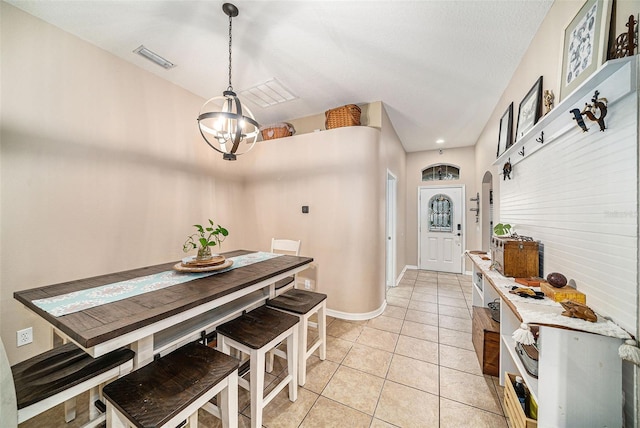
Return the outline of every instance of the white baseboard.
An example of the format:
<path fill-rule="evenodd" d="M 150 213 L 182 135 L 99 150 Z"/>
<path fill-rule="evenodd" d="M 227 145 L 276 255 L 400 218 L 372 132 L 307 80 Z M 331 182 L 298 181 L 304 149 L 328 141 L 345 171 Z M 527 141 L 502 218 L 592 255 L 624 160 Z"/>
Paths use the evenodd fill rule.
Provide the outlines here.
<path fill-rule="evenodd" d="M 376 317 L 380 315 L 385 309 L 387 305 L 386 298 L 380 307 L 373 311 L 366 313 L 351 313 L 338 311 L 327 308 L 326 312 L 327 316 L 329 316 L 340 319 L 349 320 L 368 320 Z"/>
<path fill-rule="evenodd" d="M 418 270 L 418 266 L 416 265 L 406 265 L 405 268 L 405 270 Z"/>

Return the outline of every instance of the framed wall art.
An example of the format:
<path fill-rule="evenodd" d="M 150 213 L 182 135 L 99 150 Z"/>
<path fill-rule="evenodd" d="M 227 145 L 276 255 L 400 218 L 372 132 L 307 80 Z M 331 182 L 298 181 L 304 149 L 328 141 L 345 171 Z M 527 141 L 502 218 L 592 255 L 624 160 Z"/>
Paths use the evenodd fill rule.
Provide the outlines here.
<path fill-rule="evenodd" d="M 612 0 L 588 0 L 564 30 L 564 44 L 561 65 L 560 101 L 576 88 L 605 61 L 607 52 L 607 45 L 612 4 Z"/>
<path fill-rule="evenodd" d="M 541 115 L 542 103 L 542 82 L 543 78 L 541 75 L 536 82 L 521 102 L 519 106 L 518 118 L 517 123 L 515 141 L 517 141 L 537 123 Z"/>
<path fill-rule="evenodd" d="M 498 158 L 508 148 L 512 145 L 512 134 L 513 112 L 513 101 L 507 109 L 503 115 L 500 120 L 499 133 L 497 156 Z"/>

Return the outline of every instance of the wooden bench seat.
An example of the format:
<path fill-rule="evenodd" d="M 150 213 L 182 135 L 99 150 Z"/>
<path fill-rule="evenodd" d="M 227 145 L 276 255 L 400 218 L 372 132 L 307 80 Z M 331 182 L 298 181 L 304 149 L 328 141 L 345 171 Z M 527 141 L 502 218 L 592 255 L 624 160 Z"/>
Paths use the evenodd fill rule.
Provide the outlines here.
<path fill-rule="evenodd" d="M 202 344 L 195 342 L 181 347 L 174 351 L 107 385 L 103 391 L 107 404 L 107 426 L 118 427 L 132 425 L 138 427 L 175 427 L 188 418 L 190 425 L 197 427 L 197 410 L 204 406 L 208 411 L 211 406 L 205 406 L 216 394 L 222 393 L 220 411 L 224 426 L 237 426 L 237 378 L 238 360 Z"/>
<path fill-rule="evenodd" d="M 75 418 L 75 405 L 73 401 L 77 395 L 90 390 L 90 419 L 96 425 L 104 420 L 104 415 L 100 416 L 94 405 L 95 401 L 99 399 L 99 386 L 132 370 L 135 352 L 124 348 L 117 350 L 98 358 L 94 358 L 71 342 L 38 355 L 11 367 L 18 411 L 18 423 L 21 423 L 63 402 L 71 403 L 66 412 L 65 418 L 67 422 Z"/>

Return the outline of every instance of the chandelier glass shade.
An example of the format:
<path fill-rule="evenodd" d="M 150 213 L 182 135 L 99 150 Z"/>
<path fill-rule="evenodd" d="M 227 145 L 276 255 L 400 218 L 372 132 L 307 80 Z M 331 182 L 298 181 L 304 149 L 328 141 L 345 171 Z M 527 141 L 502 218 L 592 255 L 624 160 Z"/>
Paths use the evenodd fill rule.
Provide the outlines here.
<path fill-rule="evenodd" d="M 232 17 L 238 16 L 238 10 L 233 4 L 225 3 L 222 10 L 229 16 L 229 86 L 222 96 L 218 96 L 210 99 L 203 105 L 197 119 L 200 132 L 206 143 L 215 150 L 223 154 L 223 160 L 236 160 L 236 156 L 247 152 L 255 145 L 259 132 L 259 125 L 251 112 L 247 107 L 242 105 L 231 84 L 231 67 Z"/>

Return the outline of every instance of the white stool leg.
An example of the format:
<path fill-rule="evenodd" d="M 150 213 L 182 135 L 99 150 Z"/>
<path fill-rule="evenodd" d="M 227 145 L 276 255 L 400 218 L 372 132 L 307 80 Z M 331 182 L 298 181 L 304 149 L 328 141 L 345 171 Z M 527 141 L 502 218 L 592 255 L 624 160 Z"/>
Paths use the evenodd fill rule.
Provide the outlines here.
<path fill-rule="evenodd" d="M 300 316 L 300 320 L 298 326 L 298 332 L 299 348 L 297 353 L 298 357 L 298 382 L 299 386 L 304 386 L 306 379 L 306 368 L 307 352 L 308 330 L 308 322 L 309 314 L 304 314 L 306 315 Z"/>
<path fill-rule="evenodd" d="M 106 426 L 110 428 L 126 428 L 129 426 L 127 418 L 118 411 L 111 403 L 107 402 L 106 421 Z"/>
<path fill-rule="evenodd" d="M 321 360 L 326 360 L 326 300 L 322 302 L 322 303 L 317 313 L 318 325 L 318 331 L 320 343 L 319 352 L 319 356 Z"/>
<path fill-rule="evenodd" d="M 99 416 L 99 411 L 95 405 L 96 400 L 100 400 L 100 387 L 96 386 L 89 390 L 89 420 L 92 421 Z"/>
<path fill-rule="evenodd" d="M 197 428 L 198 426 L 198 411 L 197 409 L 194 413 L 189 416 L 188 420 L 188 424 L 190 428 Z"/>
<path fill-rule="evenodd" d="M 223 428 L 236 428 L 238 425 L 238 373 L 237 370 L 229 376 L 227 387 L 223 389 L 219 395 L 219 406 Z"/>
<path fill-rule="evenodd" d="M 74 398 L 69 399 L 64 402 L 65 416 L 65 422 L 69 423 L 71 421 L 75 419 L 76 415 L 76 397 L 72 397 Z"/>
<path fill-rule="evenodd" d="M 264 382 L 265 360 L 265 351 L 252 350 L 250 357 L 250 387 L 251 409 L 251 424 L 252 428 L 262 428 L 262 421 L 264 402 Z"/>
<path fill-rule="evenodd" d="M 273 350 L 271 350 L 267 352 L 266 363 L 266 369 L 265 371 L 270 374 L 273 370 L 274 362 L 274 356 L 275 354 Z"/>
<path fill-rule="evenodd" d="M 289 384 L 289 397 L 290 401 L 295 402 L 297 399 L 297 389 L 298 385 L 296 380 L 298 379 L 298 357 L 297 359 L 298 351 L 298 328 L 293 328 L 292 334 L 287 339 L 287 358 L 288 372 L 292 377 L 292 378 Z"/>

